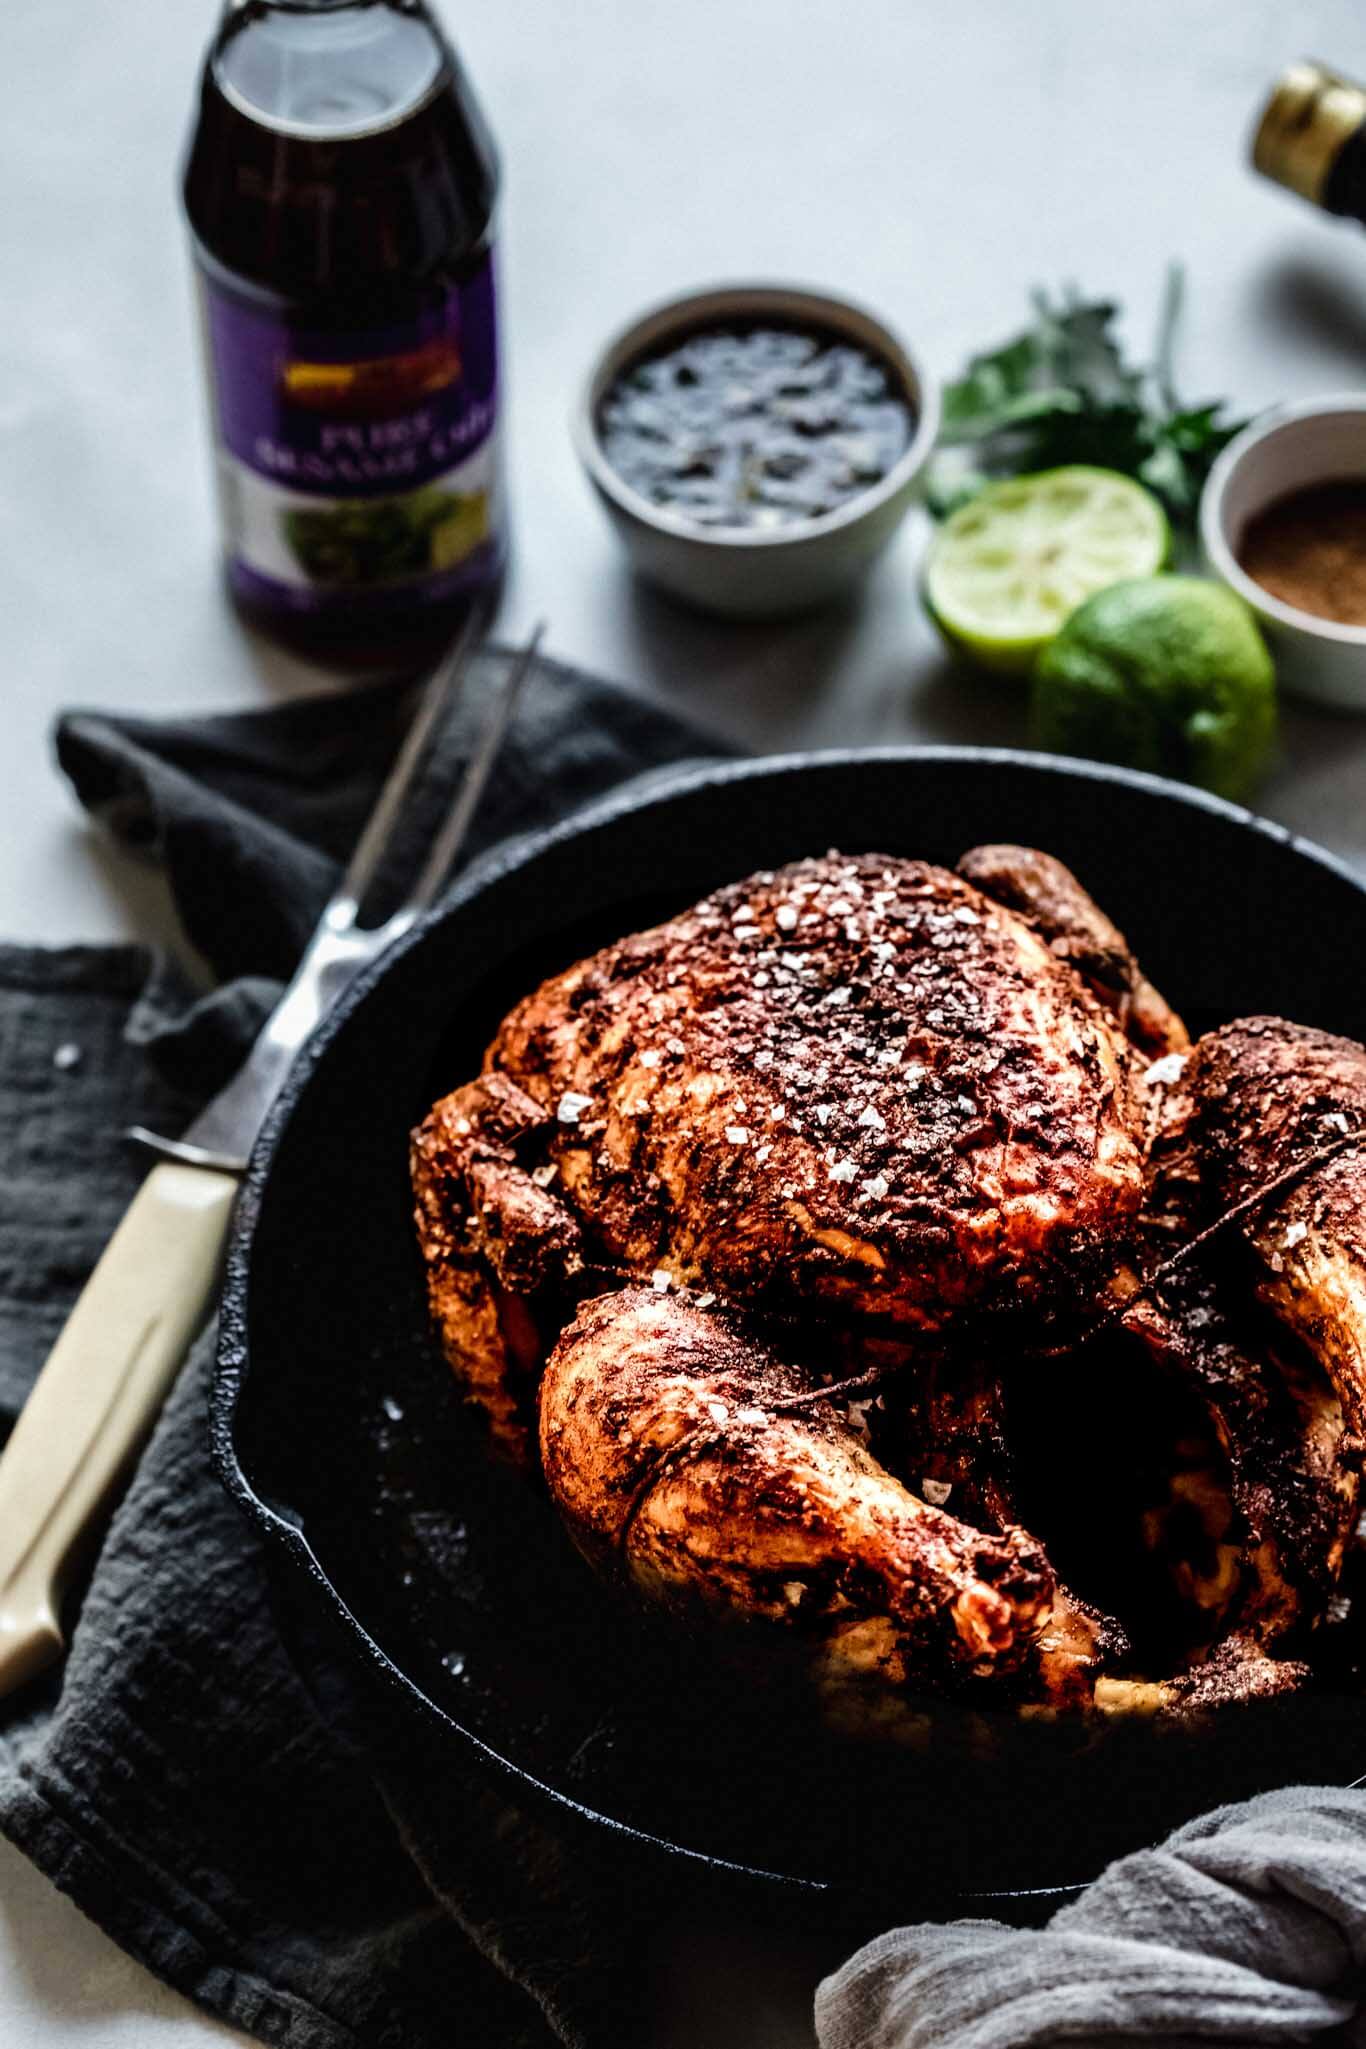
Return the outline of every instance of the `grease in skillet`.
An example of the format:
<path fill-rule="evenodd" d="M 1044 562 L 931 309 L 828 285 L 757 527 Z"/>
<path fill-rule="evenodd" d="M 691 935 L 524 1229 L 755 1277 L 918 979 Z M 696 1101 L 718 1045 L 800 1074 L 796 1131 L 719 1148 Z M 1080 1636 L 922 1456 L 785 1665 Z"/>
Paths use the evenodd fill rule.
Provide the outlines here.
<path fill-rule="evenodd" d="M 626 368 L 611 386 L 600 407 L 599 426 L 606 458 L 624 481 L 642 496 L 703 527 L 776 528 L 828 514 L 886 477 L 911 441 L 915 420 L 906 396 L 887 364 L 839 336 L 814 330 L 758 326 L 742 330 L 700 330 Z"/>

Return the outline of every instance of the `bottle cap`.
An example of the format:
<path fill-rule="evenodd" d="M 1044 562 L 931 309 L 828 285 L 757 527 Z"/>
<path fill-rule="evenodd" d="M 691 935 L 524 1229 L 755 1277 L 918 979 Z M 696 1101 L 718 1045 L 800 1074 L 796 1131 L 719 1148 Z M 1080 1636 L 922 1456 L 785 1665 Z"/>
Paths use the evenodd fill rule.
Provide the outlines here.
<path fill-rule="evenodd" d="M 1332 168 L 1344 144 L 1366 121 L 1366 91 L 1320 64 L 1305 59 L 1289 67 L 1277 81 L 1253 138 L 1252 159 L 1256 170 L 1314 204 L 1321 204 Z"/>

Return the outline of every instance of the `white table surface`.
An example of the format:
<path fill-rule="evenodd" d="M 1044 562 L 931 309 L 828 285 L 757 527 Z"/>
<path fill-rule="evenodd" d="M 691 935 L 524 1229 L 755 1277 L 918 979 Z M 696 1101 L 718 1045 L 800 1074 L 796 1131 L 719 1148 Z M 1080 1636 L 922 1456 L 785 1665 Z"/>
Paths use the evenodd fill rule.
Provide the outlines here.
<path fill-rule="evenodd" d="M 1020 737 L 1020 707 L 1009 691 L 965 682 L 939 659 L 914 594 L 919 531 L 912 521 L 858 603 L 786 627 L 714 627 L 632 585 L 575 465 L 564 424 L 574 388 L 603 334 L 647 301 L 694 282 L 758 275 L 833 284 L 887 311 L 942 373 L 1019 324 L 1030 287 L 1067 281 L 1121 298 L 1135 347 L 1147 345 L 1166 261 L 1181 257 L 1190 283 L 1181 380 L 1191 399 L 1229 393 L 1242 408 L 1366 382 L 1366 239 L 1255 182 L 1242 164 L 1249 117 L 1277 69 L 1306 50 L 1366 76 L 1366 30 L 1353 0 L 1147 0 L 618 0 L 472 0 L 447 10 L 505 156 L 504 276 L 517 551 L 502 622 L 513 633 L 548 613 L 551 646 L 754 746 Z M 48 762 L 47 728 L 57 707 L 74 703 L 154 711 L 260 705 L 332 680 L 252 642 L 220 601 L 176 165 L 212 7 L 182 0 L 10 0 L 0 19 L 0 277 L 0 580 L 6 739 L 0 758 L 0 933 L 40 940 L 174 934 L 157 881 L 90 834 Z M 11 1851 L 0 1846 L 0 2040 L 34 2049 L 184 2049 L 229 2038 L 131 1964 Z M 651 2024 L 654 2049 L 795 2049 L 809 2041 L 810 1967 L 737 1928 L 683 1934 Z M 1264 808 L 1366 865 L 1366 724 L 1293 710 Z"/>

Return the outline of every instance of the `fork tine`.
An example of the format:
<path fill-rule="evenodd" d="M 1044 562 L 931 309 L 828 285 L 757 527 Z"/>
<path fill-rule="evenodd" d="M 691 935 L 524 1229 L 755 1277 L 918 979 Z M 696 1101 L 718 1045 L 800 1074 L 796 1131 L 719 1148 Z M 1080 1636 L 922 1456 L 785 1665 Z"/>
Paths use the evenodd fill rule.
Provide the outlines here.
<path fill-rule="evenodd" d="M 380 862 L 391 833 L 401 815 L 412 784 L 427 753 L 432 736 L 441 721 L 487 623 L 486 607 L 476 607 L 468 616 L 430 678 L 378 798 L 356 844 L 344 874 L 328 904 L 323 918 L 334 931 L 351 923 Z"/>
<path fill-rule="evenodd" d="M 433 903 L 471 826 L 524 685 L 534 664 L 545 629 L 545 621 L 539 622 L 518 654 L 512 658 L 497 689 L 451 807 L 432 844 L 426 862 L 397 916 L 408 921 Z"/>

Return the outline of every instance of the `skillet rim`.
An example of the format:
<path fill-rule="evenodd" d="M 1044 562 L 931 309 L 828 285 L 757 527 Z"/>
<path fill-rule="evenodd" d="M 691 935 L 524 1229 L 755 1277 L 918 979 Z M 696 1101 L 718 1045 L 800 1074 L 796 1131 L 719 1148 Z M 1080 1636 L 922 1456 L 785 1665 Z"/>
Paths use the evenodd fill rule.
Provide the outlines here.
<path fill-rule="evenodd" d="M 839 1880 L 811 1878 L 715 1855 L 604 1814 L 514 1763 L 446 1710 L 382 1648 L 333 1583 L 301 1528 L 256 1491 L 238 1447 L 237 1428 L 252 1362 L 248 1340 L 254 1243 L 266 1187 L 296 1107 L 341 1030 L 401 961 L 426 944 L 473 900 L 527 864 L 636 812 L 660 808 L 696 792 L 752 783 L 781 787 L 789 779 L 873 765 L 971 765 L 1039 775 L 1041 788 L 1054 779 L 1124 786 L 1186 811 L 1207 814 L 1282 846 L 1366 898 L 1366 880 L 1341 859 L 1293 829 L 1200 789 L 1138 770 L 1022 748 L 899 744 L 710 760 L 648 772 L 549 826 L 516 835 L 490 848 L 461 873 L 440 902 L 349 985 L 300 1050 L 252 1148 L 234 1213 L 227 1251 L 209 1415 L 210 1448 L 218 1478 L 266 1545 L 269 1561 L 301 1581 L 389 1693 L 431 1730 L 459 1739 L 481 1764 L 594 1829 L 710 1871 L 808 1897 L 839 1890 Z M 955 1895 L 956 1907 L 979 1909 L 1038 1900 L 1060 1901 L 1084 1891 L 1089 1880 L 1066 1885 L 965 1890 Z"/>

